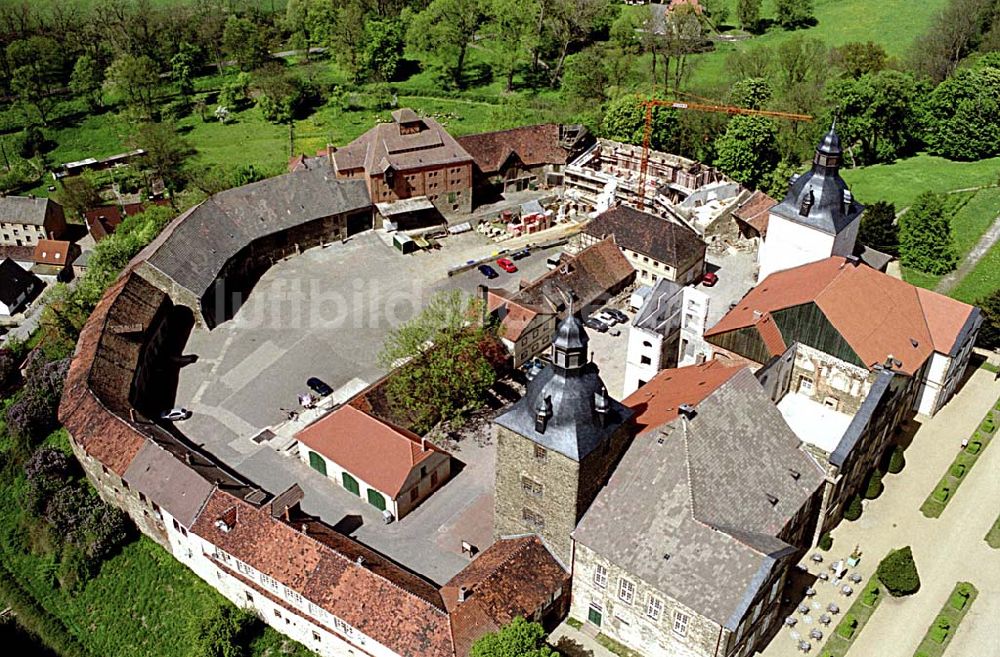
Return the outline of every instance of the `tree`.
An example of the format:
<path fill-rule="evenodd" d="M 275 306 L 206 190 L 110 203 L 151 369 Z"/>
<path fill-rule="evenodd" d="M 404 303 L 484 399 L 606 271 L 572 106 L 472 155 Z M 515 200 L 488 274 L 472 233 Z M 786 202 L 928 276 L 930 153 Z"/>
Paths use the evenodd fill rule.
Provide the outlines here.
<path fill-rule="evenodd" d="M 98 187 L 95 183 L 92 175 L 88 173 L 63 179 L 61 189 L 56 192 L 55 198 L 63 207 L 77 216 L 82 218 L 85 211 L 95 207 L 102 203 Z"/>
<path fill-rule="evenodd" d="M 537 51 L 544 49 L 551 50 L 555 60 L 548 65 L 550 83 L 554 88 L 561 79 L 566 58 L 576 44 L 586 40 L 592 32 L 600 29 L 602 24 L 610 23 L 614 16 L 609 0 L 548 0 L 538 21 L 544 30 L 544 39 L 539 39 Z"/>
<path fill-rule="evenodd" d="M 795 29 L 799 27 L 807 26 L 815 21 L 813 4 L 812 0 L 775 0 L 776 18 L 777 23 L 787 30 Z"/>
<path fill-rule="evenodd" d="M 172 123 L 163 122 L 161 123 L 144 123 L 138 126 L 131 139 L 133 146 L 145 150 L 139 161 L 141 167 L 148 170 L 156 177 L 162 179 L 167 189 L 174 191 L 180 189 L 184 182 L 184 161 L 195 152 L 187 141 L 181 137 Z"/>
<path fill-rule="evenodd" d="M 495 381 L 497 364 L 503 360 L 503 350 L 492 329 L 479 326 L 478 319 L 482 311 L 479 302 L 457 291 L 438 293 L 417 316 L 390 332 L 378 357 L 379 364 L 388 369 L 404 364 L 393 371 L 387 385 L 387 397 L 416 432 L 426 432 L 438 421 L 460 418 L 470 409 L 479 405 L 485 392 Z"/>
<path fill-rule="evenodd" d="M 961 160 L 975 160 L 993 156 L 1000 153 L 1000 123 L 995 118 L 1000 115 L 1000 69 L 988 65 L 959 71 L 936 87 L 930 95 L 923 110 L 924 138 L 930 152 L 952 159 Z"/>
<path fill-rule="evenodd" d="M 545 641 L 545 630 L 540 624 L 527 621 L 521 617 L 516 617 L 513 621 L 496 632 L 484 635 L 474 643 L 470 652 L 470 657 L 557 657 L 558 653 L 548 646 Z"/>
<path fill-rule="evenodd" d="M 859 78 L 863 75 L 877 73 L 885 69 L 888 63 L 888 55 L 883 46 L 874 42 L 851 42 L 834 48 L 831 52 L 831 63 L 836 67 L 842 70 L 845 75 L 852 78 Z"/>
<path fill-rule="evenodd" d="M 69 365 L 68 358 L 56 361 L 39 363 L 28 367 L 23 388 L 6 411 L 7 430 L 14 440 L 15 447 L 20 454 L 28 455 L 36 444 L 58 426 L 56 414 L 62 392 L 63 384 Z"/>
<path fill-rule="evenodd" d="M 762 109 L 771 99 L 773 95 L 773 90 L 765 78 L 758 77 L 739 80 L 730 89 L 730 101 L 732 105 L 753 109 Z"/>
<path fill-rule="evenodd" d="M 191 657 L 247 657 L 249 650 L 247 644 L 259 622 L 249 611 L 238 609 L 228 604 L 216 606 L 209 614 L 191 616 L 190 622 L 189 639 L 190 645 L 188 653 Z"/>
<path fill-rule="evenodd" d="M 158 71 L 154 61 L 146 55 L 136 56 L 125 54 L 115 59 L 106 71 L 106 84 L 109 89 L 123 98 L 127 106 L 134 114 L 147 119 L 152 117 L 153 98 L 159 83 Z"/>
<path fill-rule="evenodd" d="M 31 106 L 36 110 L 43 125 L 48 125 L 48 118 L 53 105 L 51 96 L 61 81 L 62 57 L 62 50 L 57 42 L 47 37 L 35 36 L 26 39 L 14 41 L 6 49 L 7 58 L 11 67 L 10 78 L 11 89 L 25 105 Z"/>
<path fill-rule="evenodd" d="M 875 499 L 880 496 L 884 489 L 884 484 L 882 483 L 883 473 L 877 468 L 870 473 L 866 483 L 865 498 L 868 499 Z"/>
<path fill-rule="evenodd" d="M 899 256 L 899 236 L 895 218 L 896 214 L 894 204 L 883 201 L 877 201 L 867 206 L 862 217 L 859 230 L 858 239 L 864 245 L 894 256 Z"/>
<path fill-rule="evenodd" d="M 909 74 L 891 70 L 886 70 L 873 74 L 864 74 L 859 79 L 847 78 L 832 82 L 827 93 L 829 101 L 837 107 L 838 134 L 854 164 L 868 164 L 891 161 L 910 152 L 914 145 L 913 135 L 916 131 L 917 121 L 913 107 L 918 91 L 917 83 Z"/>
<path fill-rule="evenodd" d="M 1000 288 L 978 300 L 975 304 L 980 307 L 983 317 L 983 321 L 977 339 L 977 345 L 984 348 L 996 350 L 1000 349 Z"/>
<path fill-rule="evenodd" d="M 478 0 L 432 0 L 428 6 L 414 17 L 407 32 L 407 41 L 414 50 L 435 58 L 445 74 L 454 85 L 461 87 L 469 43 L 475 35 L 483 20 L 482 5 Z"/>
<path fill-rule="evenodd" d="M 903 447 L 900 445 L 895 445 L 892 449 L 887 469 L 889 473 L 897 474 L 903 470 L 905 466 L 905 456 Z M 982 334 L 982 328 L 980 331 L 980 337 Z"/>
<path fill-rule="evenodd" d="M 924 35 L 914 41 L 913 53 L 911 57 L 913 68 L 935 83 L 939 83 L 954 73 L 959 63 L 977 47 L 984 36 L 984 32 L 995 19 L 996 3 L 992 0 L 950 0 L 949 4 L 934 19 Z"/>
<path fill-rule="evenodd" d="M 260 67 L 269 57 L 265 36 L 262 27 L 249 19 L 231 15 L 226 22 L 222 37 L 222 46 L 224 51 L 236 61 L 241 70 L 248 71 Z"/>
<path fill-rule="evenodd" d="M 494 70 L 502 76 L 505 81 L 505 90 L 509 92 L 513 90 L 513 77 L 518 68 L 526 62 L 529 42 L 533 34 L 533 27 L 541 10 L 538 0 L 489 0 L 486 10 L 487 20 L 486 27 L 490 32 L 493 39 L 492 48 Z"/>
<path fill-rule="evenodd" d="M 761 182 L 760 189 L 773 198 L 782 200 L 789 190 L 791 177 L 795 174 L 800 172 L 801 164 L 797 161 L 787 159 L 783 159 L 771 172 L 765 175 Z"/>
<path fill-rule="evenodd" d="M 258 91 L 257 103 L 265 119 L 275 123 L 286 123 L 291 121 L 295 113 L 300 107 L 305 96 L 305 87 L 303 81 L 295 75 L 290 73 L 279 64 L 270 64 L 258 70 L 254 75 L 253 85 Z"/>
<path fill-rule="evenodd" d="M 958 258 L 954 250 L 951 224 L 945 214 L 945 195 L 930 192 L 921 194 L 899 220 L 900 263 L 904 266 L 932 274 L 944 274 L 952 270 L 957 264 Z"/>
<path fill-rule="evenodd" d="M 365 11 L 361 0 L 349 0 L 337 11 L 336 28 L 329 38 L 329 43 L 339 64 L 357 81 L 361 72 L 360 57 L 365 44 Z"/>
<path fill-rule="evenodd" d="M 364 45 L 359 62 L 362 70 L 371 78 L 377 81 L 388 81 L 394 78 L 401 62 L 404 45 L 405 30 L 401 21 L 397 19 L 386 19 L 382 20 L 370 19 L 364 24 Z"/>
<path fill-rule="evenodd" d="M 196 48 L 187 42 L 182 42 L 178 51 L 170 60 L 172 81 L 177 85 L 178 94 L 185 103 L 189 103 L 194 91 L 193 74 L 198 53 Z"/>
<path fill-rule="evenodd" d="M 95 110 L 103 106 L 102 87 L 104 80 L 103 70 L 90 55 L 81 55 L 76 61 L 69 82 L 70 89 L 75 95 L 83 97 L 87 102 L 91 110 Z"/>
<path fill-rule="evenodd" d="M 918 591 L 920 587 L 920 581 L 910 546 L 892 551 L 880 562 L 877 568 L 876 575 L 892 596 L 897 597 L 910 595 Z"/>
<path fill-rule="evenodd" d="M 751 32 L 755 32 L 758 30 L 760 23 L 761 0 L 737 0 L 737 19 L 742 29 Z"/>
<path fill-rule="evenodd" d="M 773 120 L 759 116 L 738 115 L 732 118 L 724 133 L 716 139 L 715 147 L 717 155 L 715 165 L 728 176 L 752 188 L 757 188 L 765 177 L 776 167 L 781 158 L 776 145 L 777 127 Z"/>
<path fill-rule="evenodd" d="M 231 111 L 238 111 L 246 107 L 251 102 L 250 93 L 251 77 L 249 73 L 244 72 L 240 72 L 237 76 L 228 80 L 223 84 L 218 97 L 219 105 L 225 107 Z"/>
<path fill-rule="evenodd" d="M 863 511 L 863 504 L 862 499 L 859 495 L 855 494 L 849 500 L 845 508 L 843 517 L 847 520 L 852 521 L 859 519 Z"/>
<path fill-rule="evenodd" d="M 638 145 L 643 143 L 646 111 L 643 104 L 648 98 L 634 94 L 622 96 L 611 103 L 604 115 L 601 130 L 601 136 L 613 140 Z M 650 137 L 650 147 L 656 150 L 671 152 L 677 150 L 673 147 L 677 142 L 677 114 L 675 110 L 662 107 L 654 107 L 652 111 L 652 119 Z"/>
<path fill-rule="evenodd" d="M 309 50 L 314 47 L 326 42 L 336 30 L 336 10 L 334 4 L 326 0 L 289 0 L 286 7 L 285 26 L 292 34 L 292 43 L 294 47 L 304 49 L 307 62 L 310 56 Z"/>
<path fill-rule="evenodd" d="M 562 82 L 562 89 L 569 97 L 582 101 L 597 104 L 602 103 L 607 99 L 605 92 L 609 81 L 604 66 L 604 60 L 598 46 L 589 46 L 580 52 L 568 57 Z"/>

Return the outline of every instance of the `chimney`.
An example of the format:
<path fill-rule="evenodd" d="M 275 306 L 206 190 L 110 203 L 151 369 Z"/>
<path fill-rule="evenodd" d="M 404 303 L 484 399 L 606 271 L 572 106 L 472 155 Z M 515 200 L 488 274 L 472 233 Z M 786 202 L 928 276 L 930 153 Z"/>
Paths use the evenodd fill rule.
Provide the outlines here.
<path fill-rule="evenodd" d="M 481 284 L 477 287 L 479 288 L 480 298 L 482 306 L 481 311 L 481 323 L 484 327 L 488 324 L 489 318 L 488 289 L 487 285 Z"/>
<path fill-rule="evenodd" d="M 753 312 L 753 316 L 755 320 L 760 320 L 763 314 L 762 312 L 758 310 L 754 310 Z"/>
<path fill-rule="evenodd" d="M 694 418 L 697 413 L 695 407 L 690 404 L 685 403 L 680 405 L 678 409 L 679 413 L 689 420 Z"/>
<path fill-rule="evenodd" d="M 426 441 L 426 437 L 425 436 L 421 436 L 421 450 L 422 452 L 427 451 Z"/>
<path fill-rule="evenodd" d="M 356 558 L 356 563 L 359 567 L 363 567 L 365 562 L 364 557 L 360 555 Z"/>
<path fill-rule="evenodd" d="M 605 388 L 602 386 L 600 390 L 595 392 L 594 409 L 597 416 L 598 424 L 602 427 L 607 426 L 610 412 L 610 407 L 609 398 Z"/>
<path fill-rule="evenodd" d="M 470 592 L 466 586 L 462 586 L 458 590 L 457 600 L 460 604 L 464 602 L 469 598 Z"/>
<path fill-rule="evenodd" d="M 768 501 L 772 506 L 776 506 L 778 502 L 779 501 L 777 497 L 771 494 L 766 494 L 767 499 Z"/>

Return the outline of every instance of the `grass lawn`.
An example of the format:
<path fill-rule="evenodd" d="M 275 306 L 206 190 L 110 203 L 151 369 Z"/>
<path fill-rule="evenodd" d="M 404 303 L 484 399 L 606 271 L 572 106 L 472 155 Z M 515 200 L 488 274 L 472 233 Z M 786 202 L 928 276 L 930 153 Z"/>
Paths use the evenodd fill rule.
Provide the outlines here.
<path fill-rule="evenodd" d="M 958 488 L 980 456 L 990 443 L 996 432 L 996 424 L 1000 419 L 1000 399 L 988 413 L 969 439 L 967 447 L 961 450 L 933 490 L 928 496 L 920 508 L 925 517 L 936 518 L 942 514 L 949 501 L 953 498 Z"/>
<path fill-rule="evenodd" d="M 1000 288 L 1000 242 L 992 246 L 977 264 L 970 273 L 966 275 L 952 291 L 950 296 L 968 303 L 973 303 Z"/>
<path fill-rule="evenodd" d="M 886 591 L 881 587 L 880 583 L 876 578 L 872 577 L 836 626 L 832 626 L 826 630 L 828 639 L 818 654 L 822 657 L 843 657 L 886 595 Z"/>
<path fill-rule="evenodd" d="M 996 184 L 1000 175 L 1000 157 L 971 162 L 957 162 L 925 154 L 918 155 L 889 164 L 882 164 L 842 170 L 842 176 L 851 188 L 855 196 L 865 204 L 880 200 L 894 202 L 897 212 L 910 205 L 919 194 L 925 191 L 941 192 Z"/>
<path fill-rule="evenodd" d="M 986 542 L 994 549 L 1000 549 L 1000 517 L 999 515 L 992 527 L 985 537 Z"/>
<path fill-rule="evenodd" d="M 972 605 L 978 594 L 978 590 L 970 582 L 958 582 L 955 587 L 915 652 L 913 657 L 941 657 L 946 650 L 960 623 Z"/>

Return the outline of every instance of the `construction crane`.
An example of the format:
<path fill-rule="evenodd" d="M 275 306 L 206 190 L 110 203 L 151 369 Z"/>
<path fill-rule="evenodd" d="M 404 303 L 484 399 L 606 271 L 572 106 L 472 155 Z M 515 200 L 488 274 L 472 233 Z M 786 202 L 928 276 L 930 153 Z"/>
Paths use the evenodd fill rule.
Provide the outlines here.
<path fill-rule="evenodd" d="M 677 100 L 655 99 L 650 99 L 643 102 L 645 110 L 645 120 L 638 192 L 638 203 L 640 207 L 644 207 L 646 180 L 649 156 L 649 147 L 651 135 L 653 108 L 659 106 L 677 109 L 725 113 L 731 115 L 751 115 L 772 117 L 796 121 L 811 121 L 813 117 L 809 115 L 777 111 L 753 109 L 727 105 L 714 104 L 709 101 L 703 103 Z"/>

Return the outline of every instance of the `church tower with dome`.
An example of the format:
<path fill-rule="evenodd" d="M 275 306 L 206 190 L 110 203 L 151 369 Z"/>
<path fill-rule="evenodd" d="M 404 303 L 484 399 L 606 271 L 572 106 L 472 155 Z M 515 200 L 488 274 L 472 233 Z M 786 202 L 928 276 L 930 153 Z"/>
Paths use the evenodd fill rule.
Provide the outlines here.
<path fill-rule="evenodd" d="M 855 200 L 839 173 L 842 155 L 839 138 L 833 125 L 817 147 L 811 170 L 803 175 L 793 177 L 789 190 L 782 202 L 770 210 L 766 236 L 760 248 L 758 260 L 758 282 L 775 272 L 822 260 L 834 255 L 847 257 L 854 254 L 863 206 Z"/>
<path fill-rule="evenodd" d="M 571 561 L 571 533 L 606 481 L 629 443 L 628 424 L 632 411 L 609 396 L 596 365 L 588 359 L 588 336 L 580 319 L 570 311 L 558 328 L 551 350 L 551 363 L 529 382 L 524 397 L 494 420 L 497 439 L 494 532 L 497 538 L 530 533 L 541 535 L 555 555 L 568 565 Z"/>

